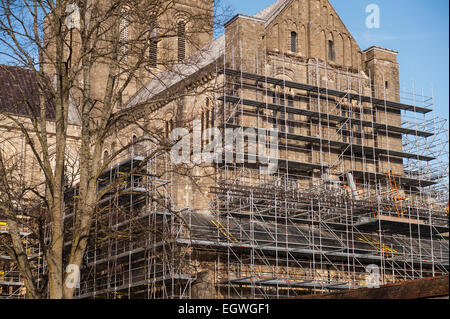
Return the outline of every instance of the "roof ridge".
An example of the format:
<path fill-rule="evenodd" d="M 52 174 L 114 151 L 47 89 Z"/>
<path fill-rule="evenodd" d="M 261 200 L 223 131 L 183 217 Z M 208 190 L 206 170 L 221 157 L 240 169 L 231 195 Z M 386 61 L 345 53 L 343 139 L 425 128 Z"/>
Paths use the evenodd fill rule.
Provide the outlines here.
<path fill-rule="evenodd" d="M 271 18 L 282 8 L 283 8 L 286 3 L 290 1 L 291 0 L 278 0 L 255 15 L 253 16 L 267 21 Z"/>

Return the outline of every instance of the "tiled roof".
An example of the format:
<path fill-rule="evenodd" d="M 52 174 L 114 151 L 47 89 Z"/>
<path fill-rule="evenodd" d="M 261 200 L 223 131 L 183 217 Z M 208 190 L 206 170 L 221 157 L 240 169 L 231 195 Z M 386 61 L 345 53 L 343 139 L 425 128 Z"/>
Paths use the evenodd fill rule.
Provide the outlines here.
<path fill-rule="evenodd" d="M 0 65 L 0 112 L 18 115 L 29 116 L 39 116 L 40 111 L 38 83 L 35 72 L 27 69 L 11 66 Z M 47 119 L 51 120 L 55 119 L 55 106 L 54 101 L 51 97 L 50 93 L 47 93 L 45 99 L 47 104 L 46 107 L 46 115 Z M 48 85 L 50 85 L 50 81 L 47 81 Z"/>

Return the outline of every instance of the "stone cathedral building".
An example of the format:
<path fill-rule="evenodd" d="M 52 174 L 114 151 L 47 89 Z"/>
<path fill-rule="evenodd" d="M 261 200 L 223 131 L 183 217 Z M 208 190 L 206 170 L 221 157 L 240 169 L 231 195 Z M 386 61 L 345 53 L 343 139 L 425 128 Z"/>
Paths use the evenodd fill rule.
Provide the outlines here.
<path fill-rule="evenodd" d="M 224 135 L 225 130 L 258 129 L 276 136 L 277 152 L 266 157 L 276 162 L 276 169 L 271 175 L 264 170 L 265 164 L 246 156 L 239 162 L 237 149 L 232 146 L 233 161 L 223 161 L 224 152 L 211 164 L 202 163 L 189 168 L 192 178 L 170 160 L 169 154 L 159 154 L 142 164 L 154 146 L 143 143 L 112 163 L 99 178 L 99 190 L 138 165 L 143 166 L 127 182 L 105 196 L 98 205 L 103 212 L 93 227 L 79 289 L 76 293 L 77 298 L 281 298 L 339 290 L 367 287 L 374 270 L 382 284 L 448 274 L 448 212 L 441 175 L 435 173 L 442 167 L 432 140 L 440 133 L 426 122 L 433 116 L 432 99 L 400 91 L 398 51 L 376 46 L 361 49 L 328 0 L 279 0 L 254 16 L 238 14 L 225 24 L 224 34 L 214 39 L 212 29 L 179 20 L 179 38 L 155 41 L 149 54 L 154 68 L 151 76 L 143 70 L 141 81 L 130 84 L 123 96 L 122 110 L 142 105 L 140 115 L 148 129 L 164 131 L 169 138 L 172 129 L 182 126 L 191 131 L 194 119 L 202 126 L 202 148 L 213 140 L 204 130 L 215 128 Z M 131 141 L 145 135 L 138 126 L 130 125 L 108 138 L 105 158 L 114 153 L 121 140 Z M 146 101 L 181 92 L 196 92 L 157 107 L 146 107 Z M 213 16 L 213 1 L 200 0 L 188 3 L 189 9 Z M 95 86 L 105 85 L 103 65 L 93 72 Z M 184 43 L 183 32 L 199 28 L 193 43 Z M 162 61 L 170 57 L 179 59 L 179 63 L 166 70 Z M 68 205 L 67 224 L 69 229 L 77 207 Z M 109 229 L 117 230 L 117 236 L 105 240 L 103 234 Z M 244 142 L 245 153 L 251 149 L 248 135 Z M 133 37 L 131 29 L 125 36 Z"/>

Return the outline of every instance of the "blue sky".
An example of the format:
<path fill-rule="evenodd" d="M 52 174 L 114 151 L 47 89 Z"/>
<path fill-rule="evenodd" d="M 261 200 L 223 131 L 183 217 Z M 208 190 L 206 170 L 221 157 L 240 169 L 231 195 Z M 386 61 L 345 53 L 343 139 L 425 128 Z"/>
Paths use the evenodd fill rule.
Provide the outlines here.
<path fill-rule="evenodd" d="M 376 45 L 399 51 L 398 59 L 400 66 L 400 83 L 407 91 L 411 91 L 413 81 L 417 92 L 424 91 L 424 95 L 431 96 L 431 86 L 433 87 L 436 111 L 439 115 L 448 119 L 449 95 L 449 0 L 442 0 L 329 0 L 358 43 L 363 50 L 371 46 Z M 276 1 L 274 0 L 221 0 L 234 8 L 234 13 L 253 15 Z M 379 5 L 381 18 L 379 29 L 368 29 L 365 25 L 365 20 L 368 15 L 365 11 L 367 5 L 373 3 Z"/>

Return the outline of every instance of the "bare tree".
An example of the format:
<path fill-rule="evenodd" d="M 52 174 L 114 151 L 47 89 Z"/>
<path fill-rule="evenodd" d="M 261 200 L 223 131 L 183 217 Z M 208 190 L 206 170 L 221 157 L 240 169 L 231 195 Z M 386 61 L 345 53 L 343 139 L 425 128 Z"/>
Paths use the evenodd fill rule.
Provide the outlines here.
<path fill-rule="evenodd" d="M 0 237 L 0 246 L 15 261 L 25 283 L 28 297 L 72 298 L 75 289 L 64 285 L 68 275 L 64 268 L 70 264 L 81 267 L 88 242 L 90 228 L 95 217 L 97 203 L 113 184 L 99 192 L 97 188 L 98 177 L 111 162 L 139 143 L 151 143 L 154 147 L 148 157 L 168 150 L 172 145 L 162 127 L 157 125 L 149 125 L 149 121 L 166 121 L 164 118 L 144 118 L 145 114 L 189 94 L 198 94 L 204 87 L 161 94 L 164 90 L 160 89 L 147 93 L 151 98 L 123 109 L 124 102 L 149 81 L 158 81 L 161 71 L 170 70 L 182 77 L 184 71 L 197 65 L 198 59 L 189 59 L 189 55 L 196 51 L 200 52 L 207 38 L 212 36 L 213 22 L 221 22 L 209 14 L 211 1 L 198 1 L 205 10 L 190 10 L 188 6 L 177 0 L 0 0 L 0 53 L 7 62 L 29 72 L 36 86 L 25 88 L 21 74 L 10 67 L 0 67 L 5 77 L 19 88 L 10 96 L 8 108 L 0 109 L 1 121 L 5 121 L 23 137 L 27 155 L 33 159 L 25 165 L 24 158 L 4 147 L 0 157 L 0 218 L 7 220 L 9 233 Z M 20 227 L 26 228 L 40 245 L 47 265 L 45 276 L 37 279 L 31 259 L 27 257 L 26 243 L 20 234 Z M 122 129 L 131 125 L 138 126 L 145 133 L 139 139 L 125 142 L 104 161 L 105 141 Z M 77 187 L 77 211 L 69 238 L 64 230 L 65 190 Z M 37 171 L 33 176 L 18 168 L 28 164 L 31 171 Z M 64 243 L 70 238 L 70 250 L 65 254 Z M 6 146 L 10 134 L 0 140 L 0 145 Z M 162 78 L 160 84 L 165 90 L 167 85 Z M 192 120 L 183 114 L 182 121 Z M 30 89 L 35 91 L 30 98 Z"/>

